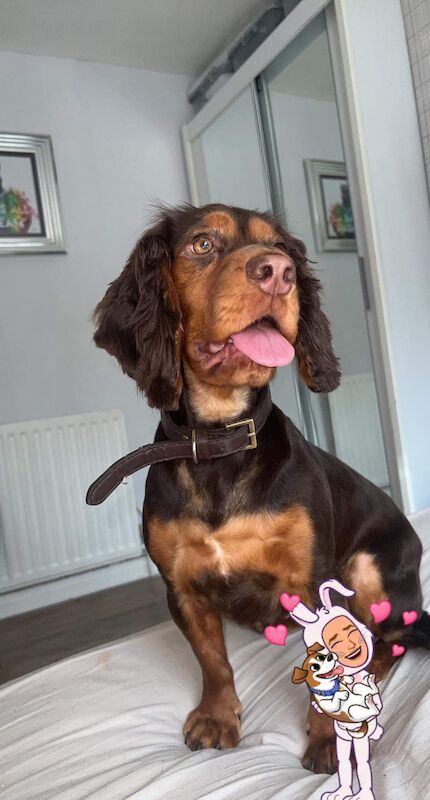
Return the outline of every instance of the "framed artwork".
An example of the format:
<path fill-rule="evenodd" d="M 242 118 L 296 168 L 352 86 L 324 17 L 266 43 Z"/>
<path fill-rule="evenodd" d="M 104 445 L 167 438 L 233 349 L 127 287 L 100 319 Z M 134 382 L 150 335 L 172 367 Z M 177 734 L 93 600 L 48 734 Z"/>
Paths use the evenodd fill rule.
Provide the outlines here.
<path fill-rule="evenodd" d="M 320 252 L 327 251 L 353 251 L 357 249 L 356 244 L 354 221 L 352 213 L 349 188 L 345 164 L 342 162 L 305 159 L 304 163 L 315 242 L 316 250 Z"/>
<path fill-rule="evenodd" d="M 58 192 L 51 136 L 9 133 L 0 133 L 0 254 L 44 253 L 49 252 L 65 252 Z"/>

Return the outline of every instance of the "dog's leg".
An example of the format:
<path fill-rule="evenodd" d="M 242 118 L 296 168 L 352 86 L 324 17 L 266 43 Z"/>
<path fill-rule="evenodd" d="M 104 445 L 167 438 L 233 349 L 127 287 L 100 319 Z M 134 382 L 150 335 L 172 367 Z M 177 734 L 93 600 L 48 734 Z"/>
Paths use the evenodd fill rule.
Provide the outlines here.
<path fill-rule="evenodd" d="M 337 766 L 335 738 L 332 719 L 326 715 L 317 713 L 311 704 L 309 709 L 308 716 L 307 730 L 309 738 L 308 745 L 302 760 L 302 764 L 304 768 L 319 774 L 327 773 L 332 774 L 336 772 Z"/>
<path fill-rule="evenodd" d="M 191 595 L 181 597 L 179 604 L 174 592 L 168 592 L 169 607 L 175 621 L 188 639 L 201 667 L 203 683 L 202 697 L 200 703 L 188 716 L 184 725 L 185 742 L 191 750 L 207 748 L 223 748 L 234 747 L 239 741 L 241 705 L 235 690 L 232 669 L 228 661 L 224 641 L 221 618 Z"/>
<path fill-rule="evenodd" d="M 371 694 L 377 694 L 379 690 L 375 682 L 376 678 L 375 674 L 372 673 L 367 675 L 367 677 L 366 681 L 371 691 Z"/>
<path fill-rule="evenodd" d="M 349 692 L 347 691 L 337 691 L 331 699 L 324 697 L 321 703 L 322 708 L 324 712 L 331 713 L 335 713 L 339 712 L 341 706 L 341 702 L 348 698 Z"/>
<path fill-rule="evenodd" d="M 348 707 L 347 713 L 351 720 L 355 722 L 362 722 L 366 720 L 371 716 L 376 716 L 379 714 L 379 710 L 374 701 L 372 695 L 368 695 L 363 698 L 363 704 L 353 704 Z"/>
<path fill-rule="evenodd" d="M 374 679 L 377 683 L 384 678 L 388 673 L 391 667 L 399 659 L 392 655 L 392 643 L 387 641 L 377 640 L 374 646 L 374 650 L 373 657 L 368 668 L 372 675 L 374 675 Z"/>

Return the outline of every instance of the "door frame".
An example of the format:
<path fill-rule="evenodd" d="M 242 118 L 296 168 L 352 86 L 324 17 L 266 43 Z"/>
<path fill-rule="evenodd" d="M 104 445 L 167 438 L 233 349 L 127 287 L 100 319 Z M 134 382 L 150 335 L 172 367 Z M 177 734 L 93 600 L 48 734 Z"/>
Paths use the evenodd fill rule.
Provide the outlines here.
<path fill-rule="evenodd" d="M 382 300 L 379 258 L 373 247 L 374 237 L 374 216 L 369 209 L 367 214 L 365 208 L 369 182 L 367 174 L 360 156 L 360 148 L 358 144 L 358 121 L 354 114 L 350 99 L 355 92 L 354 81 L 349 66 L 346 38 L 340 34 L 344 13 L 343 0 L 333 0 L 325 10 L 325 15 L 343 151 L 345 156 L 356 235 L 357 253 L 373 371 L 392 499 L 402 510 L 408 506 L 409 491 L 403 469 L 398 467 L 404 462 L 403 458 L 393 382 L 390 368 L 389 345 Z"/>
<path fill-rule="evenodd" d="M 320 12 L 325 12 L 343 148 L 350 186 L 352 204 L 356 228 L 357 250 L 372 362 L 392 498 L 401 509 L 407 505 L 408 491 L 403 470 L 398 467 L 404 463 L 392 380 L 389 365 L 389 346 L 383 311 L 378 253 L 372 245 L 374 239 L 373 222 L 370 214 L 366 214 L 363 196 L 367 196 L 367 175 L 360 157 L 358 122 L 348 95 L 355 93 L 354 77 L 349 67 L 348 44 L 342 28 L 343 19 L 342 0 L 302 0 L 249 58 L 190 121 L 182 127 L 182 140 L 191 200 L 194 205 L 200 205 L 199 188 L 199 166 L 193 152 L 193 143 L 214 120 L 249 86 L 253 84 L 270 64 L 301 32 Z M 267 170 L 267 157 L 262 150 L 264 169 Z M 261 122 L 257 113 L 257 125 L 261 131 Z"/>

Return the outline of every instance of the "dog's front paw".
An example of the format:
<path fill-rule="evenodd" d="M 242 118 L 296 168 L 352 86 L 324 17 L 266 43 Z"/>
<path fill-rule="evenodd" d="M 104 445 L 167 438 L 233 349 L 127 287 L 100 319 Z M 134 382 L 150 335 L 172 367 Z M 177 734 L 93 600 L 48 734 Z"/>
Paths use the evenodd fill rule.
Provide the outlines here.
<path fill-rule="evenodd" d="M 302 760 L 303 767 L 318 774 L 334 774 L 337 770 L 337 757 L 336 753 L 335 736 L 331 737 L 314 739 L 310 738 L 309 743 Z"/>
<path fill-rule="evenodd" d="M 236 709 L 223 706 L 208 709 L 201 705 L 189 713 L 183 728 L 186 745 L 193 751 L 210 748 L 222 749 L 236 747 L 240 737 L 240 708 Z"/>

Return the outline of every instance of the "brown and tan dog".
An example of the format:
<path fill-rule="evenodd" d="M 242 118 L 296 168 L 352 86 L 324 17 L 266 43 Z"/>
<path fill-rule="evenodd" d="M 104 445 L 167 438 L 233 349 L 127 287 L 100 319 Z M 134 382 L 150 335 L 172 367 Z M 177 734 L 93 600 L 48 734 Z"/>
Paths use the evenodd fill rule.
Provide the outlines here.
<path fill-rule="evenodd" d="M 327 577 L 339 574 L 356 592 L 353 609 L 369 624 L 369 603 L 389 597 L 393 614 L 376 630 L 381 639 L 373 669 L 379 679 L 392 661 L 389 640 L 395 631 L 396 641 L 430 646 L 429 615 L 424 615 L 418 574 L 422 546 L 408 521 L 384 493 L 334 457 L 309 444 L 281 410 L 274 407 L 258 437 L 258 448 L 195 464 L 188 460 L 154 465 L 148 475 L 144 512 L 144 529 L 147 548 L 165 581 L 172 615 L 188 639 L 202 668 L 203 686 L 201 702 L 188 716 L 183 730 L 190 749 L 234 746 L 239 739 L 241 709 L 225 647 L 222 626 L 224 616 L 261 631 L 267 624 L 286 621 L 277 601 L 281 591 L 297 594 L 308 604 L 315 602 L 317 586 Z M 235 346 L 240 332 L 260 345 L 263 335 L 294 346 L 301 378 L 313 392 L 330 392 L 339 385 L 339 365 L 332 348 L 329 324 L 320 306 L 320 284 L 309 267 L 305 247 L 269 215 L 218 205 L 199 208 L 188 206 L 160 211 L 157 223 L 140 238 L 120 276 L 111 284 L 95 312 L 96 344 L 115 356 L 123 369 L 146 395 L 150 405 L 171 411 L 175 422 L 205 430 L 252 416 L 262 390 L 274 376 L 275 368 Z M 336 763 L 330 719 L 311 711 L 309 718 L 309 743 L 303 764 L 319 772 L 335 770 Z M 417 611 L 419 620 L 405 629 L 401 615 L 405 609 Z M 160 426 L 155 440 L 165 438 Z"/>

